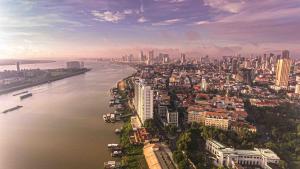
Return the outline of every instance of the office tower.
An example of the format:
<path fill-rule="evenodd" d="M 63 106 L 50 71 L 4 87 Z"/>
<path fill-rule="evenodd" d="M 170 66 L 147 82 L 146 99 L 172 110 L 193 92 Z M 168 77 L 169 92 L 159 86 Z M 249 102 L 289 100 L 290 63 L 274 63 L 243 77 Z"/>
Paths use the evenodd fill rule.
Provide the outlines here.
<path fill-rule="evenodd" d="M 17 72 L 20 72 L 20 63 L 18 61 L 16 64 L 17 68 Z"/>
<path fill-rule="evenodd" d="M 137 113 L 140 119 L 142 124 L 148 119 L 152 119 L 153 117 L 153 91 L 151 88 L 151 86 L 146 85 L 144 81 L 142 80 L 138 81 L 140 82 L 136 82 L 135 87 L 135 103 L 134 103 L 136 107 Z"/>
<path fill-rule="evenodd" d="M 150 50 L 152 51 L 149 51 L 149 56 L 148 57 L 147 64 L 149 65 L 153 64 L 154 56 L 154 50 Z"/>
<path fill-rule="evenodd" d="M 183 64 L 187 63 L 186 62 L 186 55 L 183 53 L 181 53 L 180 63 Z"/>
<path fill-rule="evenodd" d="M 237 76 L 238 79 L 244 83 L 250 85 L 252 85 L 254 78 L 254 73 L 253 69 L 249 68 L 243 68 L 239 70 Z"/>
<path fill-rule="evenodd" d="M 231 72 L 234 74 L 236 74 L 238 70 L 238 60 L 237 59 L 233 59 L 232 62 L 232 67 L 230 68 L 232 68 Z"/>
<path fill-rule="evenodd" d="M 140 60 L 141 62 L 145 62 L 147 59 L 146 55 L 143 54 L 143 51 L 141 51 L 141 55 L 140 58 L 141 56 Z"/>
<path fill-rule="evenodd" d="M 286 87 L 288 86 L 289 76 L 290 71 L 291 61 L 290 59 L 282 58 L 283 59 L 279 59 L 277 62 L 276 74 L 275 85 L 278 87 Z"/>
<path fill-rule="evenodd" d="M 283 52 L 282 50 L 282 59 L 289 59 L 289 51 L 288 50 L 284 50 Z"/>
<path fill-rule="evenodd" d="M 170 62 L 170 59 L 168 54 L 163 54 L 163 63 L 165 64 Z"/>

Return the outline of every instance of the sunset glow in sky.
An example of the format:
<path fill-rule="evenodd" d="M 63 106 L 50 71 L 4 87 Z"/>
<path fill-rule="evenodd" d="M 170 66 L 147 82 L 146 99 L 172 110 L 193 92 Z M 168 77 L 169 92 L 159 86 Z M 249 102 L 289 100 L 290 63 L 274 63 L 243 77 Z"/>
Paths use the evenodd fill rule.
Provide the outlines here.
<path fill-rule="evenodd" d="M 214 56 L 240 54 L 248 55 L 266 52 L 274 52 L 289 49 L 294 57 L 300 57 L 300 0 L 295 0 L 0 0 L 0 58 L 47 58 L 80 57 L 107 57 L 120 56 L 126 54 L 136 54 L 142 49 L 146 50 L 155 49 L 172 53 L 185 52 L 191 56 L 208 55 Z"/>

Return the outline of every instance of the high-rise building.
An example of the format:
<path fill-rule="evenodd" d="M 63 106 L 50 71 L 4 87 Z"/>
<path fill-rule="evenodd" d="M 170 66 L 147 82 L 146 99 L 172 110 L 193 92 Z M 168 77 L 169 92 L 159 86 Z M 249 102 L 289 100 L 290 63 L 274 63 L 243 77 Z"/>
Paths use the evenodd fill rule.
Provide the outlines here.
<path fill-rule="evenodd" d="M 136 79 L 134 85 L 134 92 L 135 96 L 134 97 L 134 105 L 136 112 L 138 110 L 139 102 L 138 103 L 139 99 L 139 79 Z"/>
<path fill-rule="evenodd" d="M 277 62 L 276 74 L 275 85 L 278 87 L 287 87 L 288 85 L 290 69 L 291 64 L 291 60 L 286 58 L 281 58 L 283 59 L 279 59 Z"/>
<path fill-rule="evenodd" d="M 232 68 L 231 72 L 234 74 L 236 74 L 238 70 L 238 60 L 237 59 L 233 59 L 232 61 L 232 65 L 231 70 Z"/>
<path fill-rule="evenodd" d="M 284 50 L 283 52 L 282 50 L 282 59 L 289 59 L 289 51 L 288 50 Z"/>
<path fill-rule="evenodd" d="M 181 53 L 180 63 L 183 64 L 187 63 L 186 62 L 186 55 L 183 53 Z"/>
<path fill-rule="evenodd" d="M 135 108 L 140 119 L 142 124 L 148 119 L 152 119 L 153 117 L 153 91 L 151 88 L 151 86 L 148 86 L 143 80 L 139 80 L 141 81 L 135 83 L 135 103 Z"/>
<path fill-rule="evenodd" d="M 20 72 L 20 63 L 18 61 L 16 64 L 17 68 L 17 72 Z"/>
<path fill-rule="evenodd" d="M 163 63 L 165 64 L 170 62 L 170 59 L 168 54 L 164 54 L 166 55 L 163 55 Z"/>
<path fill-rule="evenodd" d="M 152 51 L 149 51 L 149 56 L 148 57 L 147 64 L 149 65 L 153 64 L 154 58 L 154 50 L 150 50 Z"/>
<path fill-rule="evenodd" d="M 249 68 L 243 68 L 239 70 L 237 76 L 237 80 L 247 84 L 250 85 L 252 85 L 252 83 L 254 79 L 254 73 L 253 69 Z"/>
<path fill-rule="evenodd" d="M 141 51 L 141 55 L 140 58 L 141 56 L 140 60 L 141 62 L 145 62 L 147 59 L 146 55 L 143 54 L 143 51 Z"/>

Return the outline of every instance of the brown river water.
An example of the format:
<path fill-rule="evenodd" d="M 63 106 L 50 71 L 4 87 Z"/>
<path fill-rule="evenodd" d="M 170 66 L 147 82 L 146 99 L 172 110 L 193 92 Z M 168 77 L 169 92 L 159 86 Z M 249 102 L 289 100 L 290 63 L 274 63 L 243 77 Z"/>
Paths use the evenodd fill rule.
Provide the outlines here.
<path fill-rule="evenodd" d="M 6 109 L 19 105 L 24 106 L 23 108 L 4 114 L 0 113 L 0 169 L 99 169 L 103 168 L 103 162 L 112 159 L 106 147 L 108 143 L 118 143 L 118 138 L 114 133 L 115 128 L 119 128 L 121 124 L 105 124 L 102 118 L 102 113 L 114 111 L 107 106 L 110 98 L 109 89 L 115 85 L 117 81 L 132 74 L 135 70 L 127 66 L 123 66 L 106 63 L 100 63 L 85 63 L 86 67 L 93 68 L 90 72 L 51 83 L 33 87 L 0 96 L 0 112 Z M 33 96 L 20 101 L 19 96 L 11 96 L 15 93 L 26 90 L 33 93 Z M 43 64 L 41 64 L 41 69 L 43 69 Z M 36 64 L 34 68 L 40 66 Z"/>

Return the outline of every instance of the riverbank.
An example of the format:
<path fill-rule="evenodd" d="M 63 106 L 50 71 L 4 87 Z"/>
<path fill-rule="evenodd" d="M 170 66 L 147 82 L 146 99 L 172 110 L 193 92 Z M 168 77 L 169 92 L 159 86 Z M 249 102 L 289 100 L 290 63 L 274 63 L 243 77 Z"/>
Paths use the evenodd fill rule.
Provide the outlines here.
<path fill-rule="evenodd" d="M 119 141 L 122 148 L 123 153 L 121 159 L 121 164 L 123 169 L 148 169 L 148 166 L 145 159 L 143 152 L 143 144 L 132 144 L 130 141 L 130 136 L 132 135 L 133 129 L 130 122 L 130 117 L 134 114 L 134 110 L 129 106 L 132 105 L 133 91 L 133 86 L 130 81 L 131 81 L 131 79 L 132 75 L 125 78 L 117 83 L 117 96 L 120 96 L 120 100 L 128 100 L 122 104 L 124 106 L 124 110 L 122 110 L 122 114 L 128 118 L 123 118 L 123 124 L 121 132 L 119 136 Z"/>
<path fill-rule="evenodd" d="M 71 72 L 67 74 L 64 74 L 59 76 L 53 77 L 42 79 L 42 80 L 30 83 L 23 84 L 7 88 L 1 89 L 0 90 L 0 95 L 19 90 L 35 86 L 47 83 L 49 83 L 60 80 L 74 76 L 78 75 L 83 74 L 91 70 L 92 69 L 86 69 L 86 68 L 75 72 Z"/>

